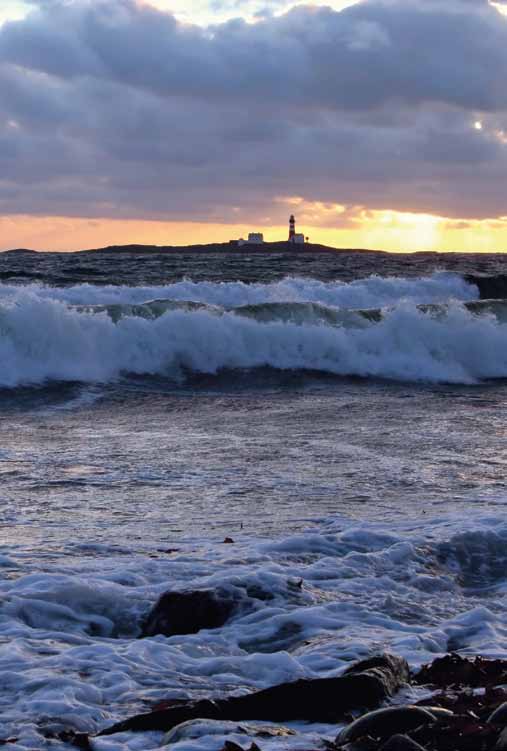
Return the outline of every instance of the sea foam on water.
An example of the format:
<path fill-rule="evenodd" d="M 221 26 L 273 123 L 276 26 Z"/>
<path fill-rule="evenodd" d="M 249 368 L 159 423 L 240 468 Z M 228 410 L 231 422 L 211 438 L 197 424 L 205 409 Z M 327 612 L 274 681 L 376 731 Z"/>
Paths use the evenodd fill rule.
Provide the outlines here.
<path fill-rule="evenodd" d="M 492 314 L 479 314 L 463 307 L 459 302 L 477 297 L 475 288 L 456 275 L 437 274 L 430 278 L 413 280 L 375 277 L 347 284 L 289 278 L 271 285 L 231 283 L 180 282 L 161 288 L 121 288 L 84 286 L 65 288 L 0 286 L 0 385 L 8 387 L 56 381 L 109 382 L 123 375 L 156 375 L 179 379 L 186 373 L 215 373 L 219 371 L 268 367 L 280 370 L 309 370 L 341 376 L 381 377 L 398 380 L 459 383 L 471 383 L 481 379 L 507 376 L 507 325 Z M 244 305 L 278 303 L 266 320 L 265 311 L 243 313 Z M 149 299 L 167 300 L 166 307 L 150 308 L 146 314 L 129 306 L 150 305 Z M 111 314 L 96 305 L 124 305 L 126 310 Z M 445 309 L 419 308 L 417 304 L 446 304 Z M 184 303 L 203 303 L 205 307 L 185 307 Z M 378 310 L 374 316 L 363 308 Z M 320 306 L 307 309 L 305 302 Z"/>
<path fill-rule="evenodd" d="M 469 456 L 477 457 L 478 430 L 503 398 L 500 388 L 486 398 L 481 380 L 507 377 L 507 325 L 502 305 L 472 306 L 479 291 L 457 274 L 437 273 L 423 278 L 371 277 L 348 283 L 291 277 L 268 284 L 193 282 L 124 287 L 83 284 L 67 287 L 0 285 L 0 383 L 6 406 L 0 460 L 3 473 L 1 519 L 6 534 L 0 550 L 0 740 L 16 738 L 13 749 L 70 748 L 57 735 L 64 731 L 95 733 L 117 721 L 166 701 L 237 695 L 300 678 L 338 676 L 353 661 L 385 649 L 406 657 L 414 668 L 454 648 L 470 654 L 505 655 L 507 648 L 507 578 L 504 570 L 507 529 L 503 515 L 502 454 L 481 448 L 481 478 L 491 462 L 490 486 L 477 490 Z M 224 405 L 223 399 L 183 390 L 181 402 L 158 400 L 173 384 L 222 371 L 267 377 L 265 370 L 360 377 L 398 380 L 381 402 L 374 381 L 367 401 L 362 382 L 348 389 L 336 378 L 337 403 L 319 390 L 298 400 L 260 390 Z M 146 615 L 163 592 L 203 590 L 227 592 L 239 604 L 223 627 L 188 634 L 139 638 Z M 220 751 L 226 738 L 247 747 L 253 728 L 205 721 L 171 738 L 177 751 Z M 263 751 L 306 749 L 336 735 L 337 727 L 290 723 L 298 735 L 258 741 Z M 150 751 L 164 743 L 163 733 L 125 734 L 92 740 L 96 751 Z M 456 493 L 443 478 L 453 467 L 453 482 L 470 491 L 454 511 L 446 506 Z M 453 405 L 474 392 L 481 396 L 458 425 Z M 465 395 L 458 389 L 418 386 L 419 382 L 471 384 Z M 206 531 L 192 532 L 178 522 L 198 516 Z M 100 386 L 121 380 L 125 387 L 108 395 Z M 414 435 L 429 442 L 426 454 L 411 441 Z M 397 442 L 391 425 L 403 427 L 403 442 Z M 243 514 L 246 528 L 229 526 Z M 223 545 L 224 531 L 233 534 L 234 543 Z M 22 400 L 41 399 L 32 410 Z M 307 516 L 294 520 L 296 504 Z M 153 382 L 160 388 L 150 402 Z M 382 414 L 365 414 L 366 405 Z"/>
<path fill-rule="evenodd" d="M 130 557 L 111 554 L 69 569 L 64 562 L 38 574 L 31 573 L 14 553 L 13 575 L 1 582 L 0 669 L 2 673 L 0 700 L 11 707 L 3 714 L 2 736 L 19 735 L 18 748 L 30 748 L 41 729 L 56 732 L 65 728 L 92 733 L 147 706 L 173 698 L 199 698 L 238 693 L 304 677 L 338 676 L 349 662 L 381 649 L 406 656 L 413 667 L 447 652 L 451 645 L 471 653 L 502 654 L 507 646 L 507 577 L 495 578 L 494 598 L 484 597 L 477 577 L 471 591 L 462 575 L 468 568 L 464 547 L 474 551 L 477 569 L 484 563 L 484 593 L 491 592 L 492 583 L 487 573 L 499 548 L 491 543 L 507 536 L 505 522 L 499 517 L 485 516 L 469 522 L 464 533 L 462 518 L 448 516 L 417 522 L 401 522 L 397 525 L 359 524 L 333 518 L 296 537 L 265 541 L 239 536 L 234 546 L 206 543 L 183 543 L 176 554 L 154 558 L 133 547 Z M 251 593 L 248 608 L 238 610 L 223 627 L 194 634 L 138 639 L 142 621 L 155 599 L 167 589 L 218 589 Z M 96 743 L 99 749 L 139 748 L 140 739 L 129 734 Z M 218 750 L 229 729 L 213 730 L 204 747 Z M 162 739 L 158 734 L 142 737 L 145 748 L 156 748 Z M 298 730 L 313 733 L 317 730 L 295 726 Z"/>

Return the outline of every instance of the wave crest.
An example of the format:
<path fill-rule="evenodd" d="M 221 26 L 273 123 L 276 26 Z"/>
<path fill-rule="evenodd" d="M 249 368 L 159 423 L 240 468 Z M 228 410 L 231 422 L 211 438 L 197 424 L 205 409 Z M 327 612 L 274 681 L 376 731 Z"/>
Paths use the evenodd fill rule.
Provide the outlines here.
<path fill-rule="evenodd" d="M 507 325 L 491 314 L 476 315 L 457 302 L 442 311 L 422 310 L 410 302 L 403 302 L 371 319 L 354 314 L 360 325 L 348 325 L 343 321 L 331 322 L 322 317 L 305 322 L 290 320 L 262 320 L 233 311 L 215 310 L 198 306 L 176 306 L 155 317 L 126 315 L 114 320 L 105 310 L 92 312 L 77 309 L 57 300 L 42 299 L 32 294 L 24 294 L 0 307 L 0 384 L 5 387 L 42 383 L 49 380 L 66 381 L 105 382 L 116 379 L 123 374 L 160 375 L 176 378 L 186 371 L 213 374 L 225 369 L 246 369 L 270 367 L 282 370 L 310 370 L 343 376 L 377 377 L 413 381 L 472 383 L 480 379 L 507 377 Z"/>
<path fill-rule="evenodd" d="M 150 300 L 190 301 L 229 308 L 280 302 L 284 303 L 309 302 L 333 307 L 362 309 L 383 307 L 396 304 L 402 300 L 410 300 L 416 303 L 438 303 L 453 299 L 464 301 L 478 299 L 478 288 L 458 275 L 446 272 L 440 272 L 427 277 L 419 278 L 380 277 L 375 275 L 348 283 L 339 281 L 327 282 L 309 278 L 289 277 L 277 282 L 248 284 L 241 282 L 194 282 L 187 280 L 166 285 L 145 287 L 105 286 L 86 284 L 57 288 L 33 284 L 23 287 L 0 284 L 0 299 L 16 298 L 22 289 L 40 299 L 56 300 L 71 305 L 138 305 Z"/>

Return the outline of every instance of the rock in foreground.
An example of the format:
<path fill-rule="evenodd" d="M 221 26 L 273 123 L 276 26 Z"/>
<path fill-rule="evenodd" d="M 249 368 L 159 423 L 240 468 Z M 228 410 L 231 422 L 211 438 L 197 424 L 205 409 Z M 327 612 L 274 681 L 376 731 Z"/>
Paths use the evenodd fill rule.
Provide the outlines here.
<path fill-rule="evenodd" d="M 142 629 L 141 638 L 150 637 L 160 634 L 166 636 L 193 634 L 203 629 L 210 629 L 222 627 L 232 614 L 235 606 L 234 601 L 211 590 L 199 590 L 190 592 L 167 592 L 161 596 L 149 614 Z"/>
<path fill-rule="evenodd" d="M 409 679 L 408 663 L 402 658 L 385 654 L 353 664 L 343 675 L 336 678 L 305 680 L 282 684 L 247 695 L 214 701 L 210 700 L 186 703 L 163 710 L 138 715 L 103 730 L 99 735 L 107 735 L 128 731 L 170 730 L 178 724 L 198 718 L 220 720 L 249 720 L 280 721 L 301 720 L 311 722 L 340 722 L 349 711 L 370 708 L 375 708 L 401 688 Z"/>

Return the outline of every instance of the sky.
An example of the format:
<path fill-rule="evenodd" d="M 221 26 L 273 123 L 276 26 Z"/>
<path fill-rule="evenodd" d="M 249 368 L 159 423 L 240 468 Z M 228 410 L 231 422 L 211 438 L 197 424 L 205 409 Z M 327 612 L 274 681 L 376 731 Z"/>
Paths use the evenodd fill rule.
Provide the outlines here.
<path fill-rule="evenodd" d="M 484 0 L 366 0 L 299 3 L 281 0 L 0 0 L 0 249 L 27 247 L 48 250 L 71 250 L 123 243 L 185 244 L 227 240 L 260 230 L 268 240 L 286 239 L 289 214 L 296 214 L 299 229 L 313 241 L 340 247 L 366 247 L 393 250 L 507 251 L 507 3 Z"/>

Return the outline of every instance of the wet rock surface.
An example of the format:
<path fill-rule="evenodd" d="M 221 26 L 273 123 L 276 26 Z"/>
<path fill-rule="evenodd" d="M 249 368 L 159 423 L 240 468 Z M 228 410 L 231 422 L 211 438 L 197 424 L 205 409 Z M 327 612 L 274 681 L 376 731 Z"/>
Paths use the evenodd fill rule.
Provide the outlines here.
<path fill-rule="evenodd" d="M 236 580 L 230 586 L 211 589 L 180 591 L 168 591 L 161 595 L 145 618 L 141 626 L 140 638 L 162 635 L 167 637 L 197 633 L 202 630 L 220 628 L 231 618 L 238 613 L 244 614 L 258 608 L 260 604 L 273 599 L 273 593 L 258 584 Z M 302 595 L 303 581 L 287 578 L 281 591 L 288 601 L 299 601 Z M 274 645 L 270 648 L 261 648 L 256 643 L 255 651 L 271 652 L 286 647 L 285 641 L 289 644 L 293 642 L 294 630 L 289 624 L 290 633 L 286 634 L 282 631 L 280 637 L 280 645 Z M 248 645 L 240 645 L 244 648 L 248 649 Z M 297 626 L 298 634 L 301 627 Z"/>
<path fill-rule="evenodd" d="M 466 686 L 471 688 L 497 686 L 507 682 L 507 660 L 485 659 L 479 656 L 473 659 L 465 659 L 457 654 L 451 654 L 435 660 L 429 666 L 424 666 L 414 678 L 414 683 L 421 685 L 431 685 L 443 688 L 455 686 Z"/>
<path fill-rule="evenodd" d="M 501 751 L 504 733 L 507 747 L 507 737 L 504 704 L 507 700 L 507 660 L 490 660 L 479 657 L 467 659 L 455 654 L 450 654 L 423 667 L 411 680 L 412 684 L 437 690 L 433 695 L 417 703 L 416 708 L 426 708 L 435 718 L 434 722 L 425 722 L 401 734 L 393 722 L 393 736 L 385 741 L 386 726 L 375 728 L 375 712 L 364 716 L 349 727 L 362 723 L 366 731 L 363 736 L 354 735 L 354 751 L 426 751 Z M 343 736 L 337 740 L 336 747 L 342 751 L 352 751 L 341 741 Z"/>
<path fill-rule="evenodd" d="M 235 600 L 211 590 L 202 590 L 189 592 L 167 592 L 161 596 L 147 617 L 142 628 L 141 638 L 158 635 L 171 636 L 181 634 L 192 634 L 204 629 L 210 629 L 222 627 L 231 616 L 236 606 Z"/>
<path fill-rule="evenodd" d="M 119 732 L 157 730 L 168 731 L 180 723 L 199 718 L 219 720 L 259 720 L 278 721 L 301 720 L 312 722 L 340 722 L 349 711 L 370 708 L 375 708 L 401 688 L 409 677 L 408 665 L 403 658 L 387 654 L 356 663 L 340 677 L 298 681 L 282 684 L 247 695 L 214 701 L 206 700 L 184 704 L 166 709 L 136 716 L 102 731 L 101 735 L 113 734 Z"/>
<path fill-rule="evenodd" d="M 134 717 L 104 730 L 100 735 L 129 731 L 170 730 L 190 720 L 215 720 L 221 723 L 241 722 L 245 729 L 244 720 L 285 721 L 295 720 L 313 722 L 339 723 L 349 718 L 349 724 L 341 730 L 334 743 L 323 739 L 319 747 L 332 751 L 500 751 L 507 748 L 507 660 L 492 660 L 479 657 L 470 659 L 452 653 L 423 667 L 415 676 L 410 676 L 406 662 L 399 657 L 385 654 L 355 663 L 338 678 L 299 681 L 283 684 L 244 696 L 212 701 L 184 702 Z M 378 708 L 408 682 L 415 686 L 423 686 L 432 692 L 427 698 L 412 705 L 401 705 Z M 242 746 L 227 740 L 227 745 L 237 746 L 236 751 L 243 751 L 250 746 L 248 741 Z M 287 748 L 287 734 L 274 727 L 272 735 L 282 735 Z M 360 714 L 354 720 L 350 719 L 351 712 Z M 256 745 L 254 751 L 263 751 Z"/>
<path fill-rule="evenodd" d="M 197 719 L 188 721 L 177 726 L 171 730 L 164 736 L 163 745 L 168 745 L 183 741 L 198 738 L 203 735 L 233 733 L 252 737 L 265 738 L 287 737 L 296 735 L 296 731 L 282 726 L 269 725 L 269 726 L 258 725 L 236 724 L 228 721 L 223 722 Z"/>
<path fill-rule="evenodd" d="M 353 722 L 340 733 L 337 739 L 337 744 L 344 744 L 355 741 L 359 738 L 367 736 L 383 739 L 389 738 L 395 734 L 401 734 L 436 722 L 436 716 L 423 707 L 410 706 L 391 707 L 380 709 L 362 716 Z"/>

